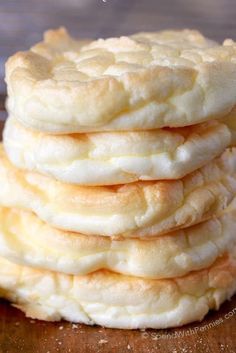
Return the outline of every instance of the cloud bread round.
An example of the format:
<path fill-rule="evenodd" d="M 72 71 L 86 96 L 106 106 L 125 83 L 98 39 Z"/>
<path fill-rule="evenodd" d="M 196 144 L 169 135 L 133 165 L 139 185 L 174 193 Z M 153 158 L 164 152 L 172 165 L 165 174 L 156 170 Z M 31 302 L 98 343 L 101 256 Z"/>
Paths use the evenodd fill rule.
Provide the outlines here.
<path fill-rule="evenodd" d="M 9 162 L 1 145 L 0 150 L 0 200 L 0 206 L 21 208 L 35 212 L 41 219 L 58 228 L 93 235 L 133 237 L 152 237 L 195 224 L 214 216 L 227 207 L 232 200 L 236 192 L 236 148 L 228 149 L 218 158 L 180 180 L 139 182 L 123 185 L 100 187 L 79 186 L 63 183 L 37 173 L 19 170 Z"/>
<path fill-rule="evenodd" d="M 7 61 L 6 68 L 6 80 L 9 98 L 8 105 L 9 111 L 26 125 L 42 131 L 58 133 L 100 131 L 111 130 L 140 130 L 191 125 L 215 118 L 220 118 L 231 111 L 236 102 L 236 44 L 230 39 L 220 45 L 203 37 L 199 32 L 190 30 L 141 33 L 127 37 L 100 39 L 85 45 L 72 39 L 64 28 L 46 32 L 43 42 L 36 45 L 26 52 L 18 52 Z"/>
<path fill-rule="evenodd" d="M 151 240 L 125 239 L 116 240 L 108 237 L 88 236 L 77 233 L 61 231 L 46 224 L 32 213 L 16 209 L 0 208 L 0 255 L 11 261 L 27 266 L 77 275 L 84 275 L 99 270 L 104 269 L 128 275 L 147 278 L 172 278 L 185 275 L 190 272 L 208 267 L 221 255 L 236 243 L 236 202 L 234 207 L 219 217 L 198 224 Z"/>
<path fill-rule="evenodd" d="M 20 168 L 39 172 L 65 182 L 83 185 L 109 185 L 127 183 L 139 180 L 178 179 L 206 164 L 224 151 L 231 141 L 231 134 L 227 126 L 222 123 L 213 121 L 189 127 L 174 129 L 161 129 L 149 131 L 125 132 L 113 132 L 65 135 L 48 135 L 27 129 L 13 118 L 8 118 L 4 133 L 4 143 L 5 149 L 12 163 Z"/>
<path fill-rule="evenodd" d="M 218 309 L 221 303 L 232 296 L 236 290 L 236 251 L 235 247 L 216 261 L 210 268 L 199 271 L 193 272 L 183 277 L 179 277 L 174 279 L 150 280 L 121 275 L 106 271 L 99 271 L 86 276 L 75 276 L 65 275 L 53 272 L 42 271 L 14 264 L 3 258 L 0 259 L 0 296 L 10 300 L 19 308 L 25 312 L 28 317 L 52 321 L 63 319 L 74 322 L 81 322 L 87 324 L 97 324 L 107 327 L 128 329 L 147 328 L 164 328 L 178 326 L 202 319 L 210 309 Z"/>

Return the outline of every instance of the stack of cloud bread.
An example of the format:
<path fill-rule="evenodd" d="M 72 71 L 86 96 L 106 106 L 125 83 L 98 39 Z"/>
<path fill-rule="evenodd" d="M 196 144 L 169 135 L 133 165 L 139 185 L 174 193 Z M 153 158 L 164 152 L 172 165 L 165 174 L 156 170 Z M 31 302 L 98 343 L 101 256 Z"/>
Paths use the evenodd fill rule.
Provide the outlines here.
<path fill-rule="evenodd" d="M 6 123 L 0 155 L 0 295 L 10 300 L 30 317 L 53 321 L 61 319 L 116 328 L 164 328 L 178 326 L 203 318 L 210 309 L 216 309 L 236 292 L 236 153 L 236 43 L 228 39 L 221 45 L 205 38 L 199 32 L 187 30 L 137 34 L 132 36 L 85 42 L 80 42 L 70 37 L 64 29 L 47 32 L 44 40 L 27 51 L 18 53 L 9 59 L 6 66 L 9 117 Z"/>

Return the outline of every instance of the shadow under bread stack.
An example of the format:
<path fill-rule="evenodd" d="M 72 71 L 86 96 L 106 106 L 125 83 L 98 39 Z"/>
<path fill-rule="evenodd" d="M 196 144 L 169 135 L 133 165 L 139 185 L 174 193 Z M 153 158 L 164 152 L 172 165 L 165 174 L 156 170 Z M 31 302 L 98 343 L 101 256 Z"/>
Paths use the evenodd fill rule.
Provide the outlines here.
<path fill-rule="evenodd" d="M 52 321 L 61 319 L 116 328 L 163 328 L 179 326 L 202 319 L 210 309 L 218 309 L 221 303 L 232 296 L 236 290 L 236 131 L 236 43 L 228 39 L 221 45 L 205 38 L 199 32 L 190 30 L 141 33 L 132 36 L 85 42 L 75 41 L 63 28 L 45 33 L 44 41 L 25 52 L 16 53 L 6 63 L 6 79 L 8 90 L 8 117 L 0 151 L 0 294 L 25 312 L 29 317 Z"/>

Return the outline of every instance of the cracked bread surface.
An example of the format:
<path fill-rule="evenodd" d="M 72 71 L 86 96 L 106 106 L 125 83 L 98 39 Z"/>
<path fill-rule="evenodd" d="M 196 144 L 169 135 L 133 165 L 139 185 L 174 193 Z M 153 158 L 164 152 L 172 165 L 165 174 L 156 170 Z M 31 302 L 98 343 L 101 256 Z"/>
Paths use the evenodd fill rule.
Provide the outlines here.
<path fill-rule="evenodd" d="M 100 39 L 86 43 L 72 39 L 64 28 L 46 32 L 43 41 L 25 52 L 19 52 L 8 59 L 6 66 L 6 81 L 8 89 L 8 109 L 17 118 L 27 126 L 43 131 L 54 133 L 82 132 L 114 130 L 141 130 L 168 127 L 179 127 L 195 124 L 215 118 L 220 118 L 229 113 L 236 104 L 236 43 L 228 39 L 221 45 L 206 38 L 197 31 L 189 30 L 140 33 L 127 37 Z"/>

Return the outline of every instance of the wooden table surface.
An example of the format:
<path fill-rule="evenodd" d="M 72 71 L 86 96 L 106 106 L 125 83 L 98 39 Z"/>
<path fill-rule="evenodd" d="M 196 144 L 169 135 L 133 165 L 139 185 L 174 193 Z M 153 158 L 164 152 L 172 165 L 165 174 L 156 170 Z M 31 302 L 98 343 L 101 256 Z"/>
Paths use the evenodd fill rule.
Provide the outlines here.
<path fill-rule="evenodd" d="M 101 352 L 108 353 L 122 353 L 127 352 L 144 353 L 153 353 L 155 352 L 166 353 L 236 353 L 236 295 L 232 300 L 223 304 L 219 311 L 209 313 L 203 322 L 199 323 L 193 323 L 182 328 L 166 330 L 149 330 L 143 331 L 135 330 L 131 331 L 127 330 L 123 330 L 107 329 L 95 326 L 91 327 L 83 325 L 74 325 L 65 322 L 53 323 L 49 323 L 28 319 L 18 310 L 10 306 L 9 303 L 0 300 L 0 353 L 72 353 L 97 353 Z M 1 116 L 5 118 L 4 107 L 4 97 L 0 95 L 0 111 L 3 111 L 0 115 L 0 133 L 3 126 L 3 121 L 1 121 Z"/>

